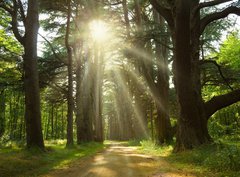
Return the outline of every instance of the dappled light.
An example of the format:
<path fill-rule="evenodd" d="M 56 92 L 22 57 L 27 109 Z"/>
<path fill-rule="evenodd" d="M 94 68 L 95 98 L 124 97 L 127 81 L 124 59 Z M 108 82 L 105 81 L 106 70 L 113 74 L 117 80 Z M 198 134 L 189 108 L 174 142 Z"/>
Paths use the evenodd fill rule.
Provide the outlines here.
<path fill-rule="evenodd" d="M 47 0 L 0 0 L 0 167 L 0 177 L 19 176 L 44 176 L 119 177 L 216 176 L 239 176 L 240 156 L 239 136 L 240 128 L 240 56 L 240 36 L 239 23 L 240 5 L 239 0 L 205 0 L 197 1 L 175 0 L 146 0 L 90 0 L 86 1 L 62 0 L 51 1 Z"/>

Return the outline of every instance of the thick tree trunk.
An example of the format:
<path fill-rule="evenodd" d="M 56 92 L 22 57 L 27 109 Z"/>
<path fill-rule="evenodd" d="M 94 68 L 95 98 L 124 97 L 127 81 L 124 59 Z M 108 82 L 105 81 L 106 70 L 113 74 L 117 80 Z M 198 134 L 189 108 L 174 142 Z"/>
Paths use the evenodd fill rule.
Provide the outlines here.
<path fill-rule="evenodd" d="M 175 149 L 177 151 L 185 150 L 186 149 L 190 149 L 201 144 L 208 142 L 210 139 L 207 128 L 207 120 L 206 118 L 201 95 L 201 90 L 199 86 L 200 80 L 198 61 L 199 54 L 198 51 L 199 38 L 196 38 L 191 34 L 195 31 L 191 31 L 191 27 L 194 28 L 190 22 L 191 16 L 190 17 L 191 12 L 190 9 L 192 9 L 190 0 L 180 0 L 177 4 L 176 12 L 176 16 L 175 43 L 176 41 L 175 52 L 176 56 L 175 61 L 175 82 L 180 109 L 180 116 L 178 122 L 177 143 Z"/>
<path fill-rule="evenodd" d="M 173 42 L 175 51 L 174 64 L 174 76 L 180 110 L 180 116 L 178 122 L 177 142 L 175 150 L 178 151 L 186 149 L 189 149 L 207 142 L 211 140 L 207 128 L 207 120 L 213 113 L 222 108 L 239 101 L 239 91 L 234 91 L 228 94 L 216 97 L 205 103 L 203 102 L 201 94 L 199 59 L 199 39 L 201 34 L 208 24 L 216 20 L 224 18 L 231 13 L 239 15 L 240 9 L 233 6 L 228 7 L 219 12 L 209 14 L 200 20 L 200 12 L 201 8 L 214 6 L 225 2 L 221 1 L 202 2 L 201 4 L 199 0 L 190 1 L 192 0 L 179 0 L 168 4 L 171 8 L 167 7 L 155 0 L 150 0 L 150 2 L 159 13 L 164 17 L 171 29 Z"/>
<path fill-rule="evenodd" d="M 26 104 L 25 113 L 26 124 L 27 144 L 27 148 L 36 147 L 34 146 L 44 149 L 43 137 L 42 132 L 41 121 L 40 102 L 39 81 L 37 65 L 37 37 L 39 24 L 38 21 L 38 1 L 32 0 L 28 0 L 28 6 L 26 22 L 25 27 L 24 50 L 23 61 L 24 59 L 24 78 L 25 100 L 25 106 Z"/>
<path fill-rule="evenodd" d="M 80 91 L 82 92 L 81 103 L 82 108 L 81 109 L 82 111 L 80 119 L 76 120 L 79 121 L 78 136 L 78 143 L 85 142 L 93 141 L 94 140 L 93 133 L 93 124 L 92 107 L 92 103 L 93 83 L 93 76 L 94 70 L 92 62 L 91 64 L 90 55 L 88 54 L 86 54 L 86 58 L 88 58 L 85 60 L 83 72 L 84 74 L 82 77 L 82 85 Z"/>

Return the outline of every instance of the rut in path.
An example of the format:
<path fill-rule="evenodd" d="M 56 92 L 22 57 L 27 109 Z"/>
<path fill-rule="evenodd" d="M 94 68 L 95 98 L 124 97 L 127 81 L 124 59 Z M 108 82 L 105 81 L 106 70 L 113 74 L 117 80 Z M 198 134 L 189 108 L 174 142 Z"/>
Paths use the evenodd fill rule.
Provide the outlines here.
<path fill-rule="evenodd" d="M 178 170 L 171 172 L 160 172 L 163 167 L 165 168 L 169 166 L 169 164 L 163 160 L 158 159 L 154 157 L 136 153 L 136 147 L 128 147 L 123 145 L 119 143 L 114 143 L 103 152 L 97 154 L 94 157 L 80 160 L 75 163 L 67 169 L 57 170 L 48 175 L 45 175 L 45 177 L 179 177 L 186 176 L 190 177 L 190 175 L 180 174 Z"/>

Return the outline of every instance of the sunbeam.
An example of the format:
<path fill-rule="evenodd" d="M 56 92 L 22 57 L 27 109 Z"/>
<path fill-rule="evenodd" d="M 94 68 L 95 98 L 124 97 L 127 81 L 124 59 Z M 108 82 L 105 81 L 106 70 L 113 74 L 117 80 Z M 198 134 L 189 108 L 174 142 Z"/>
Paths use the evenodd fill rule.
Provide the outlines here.
<path fill-rule="evenodd" d="M 126 85 L 123 78 L 122 77 L 121 72 L 120 74 L 119 70 L 115 70 L 113 71 L 116 77 L 117 83 L 118 81 L 119 85 L 120 83 L 123 90 L 123 95 L 124 93 L 123 97 L 130 103 L 132 103 L 131 106 L 136 117 L 141 130 L 146 138 L 148 135 L 148 131 L 147 133 L 146 127 L 143 121 L 144 118 L 139 109 L 134 103 L 133 105 L 134 101 L 134 98 L 130 95 L 130 91 L 128 87 Z"/>
<path fill-rule="evenodd" d="M 112 37 L 111 36 L 110 28 L 108 24 L 101 20 L 94 20 L 89 23 L 90 34 L 93 40 L 99 43 L 101 43 L 108 40 L 108 39 Z"/>

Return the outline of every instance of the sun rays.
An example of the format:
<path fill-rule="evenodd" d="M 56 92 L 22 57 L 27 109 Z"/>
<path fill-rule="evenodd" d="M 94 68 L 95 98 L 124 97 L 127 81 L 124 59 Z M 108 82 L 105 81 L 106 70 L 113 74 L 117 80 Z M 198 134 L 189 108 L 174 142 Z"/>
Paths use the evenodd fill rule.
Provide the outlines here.
<path fill-rule="evenodd" d="M 93 118 L 97 121 L 102 116 L 106 132 L 117 132 L 116 136 L 120 137 L 123 139 L 134 137 L 141 132 L 144 137 L 148 137 L 150 133 L 148 130 L 148 125 L 149 113 L 141 104 L 145 104 L 144 99 L 152 100 L 158 107 L 162 107 L 161 100 L 154 95 L 145 78 L 136 66 L 134 62 L 141 62 L 145 65 L 152 65 L 153 70 L 162 69 L 165 67 L 164 63 L 161 63 L 156 57 L 153 49 L 145 50 L 138 48 L 138 47 L 128 43 L 122 38 L 117 37 L 115 28 L 113 28 L 114 25 L 98 19 L 89 22 L 87 36 L 85 43 L 87 43 L 87 51 L 82 53 L 84 55 L 88 55 L 85 64 L 82 77 L 85 83 L 93 82 L 92 85 L 94 92 L 94 104 L 93 109 L 95 109 L 96 117 Z M 157 78 L 153 78 L 154 85 L 157 81 Z M 107 112 L 106 109 L 111 109 L 111 113 Z M 121 135 L 128 133 L 128 135 L 124 137 Z M 115 120 L 115 125 L 110 123 Z"/>
<path fill-rule="evenodd" d="M 112 37 L 111 34 L 111 30 L 109 24 L 108 24 L 102 20 L 94 20 L 89 23 L 89 25 L 90 35 L 93 40 L 94 41 L 98 43 L 102 43 L 107 41 L 108 40 Z"/>

